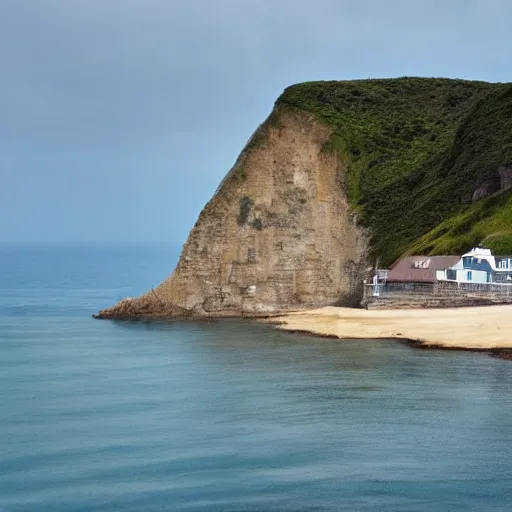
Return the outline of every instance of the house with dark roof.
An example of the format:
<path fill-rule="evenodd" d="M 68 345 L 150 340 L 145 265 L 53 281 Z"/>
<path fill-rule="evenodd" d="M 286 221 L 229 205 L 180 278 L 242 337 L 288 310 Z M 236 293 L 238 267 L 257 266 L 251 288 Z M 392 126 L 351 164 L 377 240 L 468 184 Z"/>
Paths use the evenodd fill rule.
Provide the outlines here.
<path fill-rule="evenodd" d="M 460 260 L 460 256 L 407 256 L 395 262 L 388 271 L 386 282 L 391 283 L 430 284 L 434 284 L 438 280 L 437 275 L 437 271 L 449 268 L 457 264 Z"/>

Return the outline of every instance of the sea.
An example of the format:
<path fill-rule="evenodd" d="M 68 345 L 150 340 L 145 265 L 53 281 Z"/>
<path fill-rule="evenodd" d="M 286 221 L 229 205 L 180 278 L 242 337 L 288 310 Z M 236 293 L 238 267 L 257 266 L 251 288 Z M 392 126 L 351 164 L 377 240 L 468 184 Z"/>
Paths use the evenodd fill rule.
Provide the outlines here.
<path fill-rule="evenodd" d="M 119 511 L 256 512 L 393 511 L 422 512 L 512 511 L 512 363 L 480 353 L 416 349 L 392 340 L 332 340 L 281 332 L 269 326 L 248 321 L 164 322 L 94 320 L 90 315 L 126 296 L 136 296 L 167 277 L 177 260 L 178 250 L 165 246 L 25 246 L 0 247 L 0 512 L 102 512 Z"/>

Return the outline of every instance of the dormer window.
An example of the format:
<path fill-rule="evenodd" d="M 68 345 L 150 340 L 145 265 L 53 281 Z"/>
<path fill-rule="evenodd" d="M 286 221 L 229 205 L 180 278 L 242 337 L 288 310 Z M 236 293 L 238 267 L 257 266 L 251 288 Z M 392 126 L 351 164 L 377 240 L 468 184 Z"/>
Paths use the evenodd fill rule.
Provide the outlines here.
<path fill-rule="evenodd" d="M 414 268 L 419 269 L 425 269 L 429 268 L 430 263 L 430 259 L 426 259 L 428 260 L 418 260 L 414 261 L 413 266 Z"/>

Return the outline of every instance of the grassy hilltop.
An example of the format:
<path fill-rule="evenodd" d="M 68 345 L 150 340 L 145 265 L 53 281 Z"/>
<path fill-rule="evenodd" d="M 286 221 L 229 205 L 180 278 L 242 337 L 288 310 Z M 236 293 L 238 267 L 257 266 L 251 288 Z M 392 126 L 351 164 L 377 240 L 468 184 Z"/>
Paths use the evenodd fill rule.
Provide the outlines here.
<path fill-rule="evenodd" d="M 289 87 L 276 102 L 276 110 L 269 122 L 273 122 L 281 109 L 295 109 L 309 112 L 335 129 L 323 150 L 337 152 L 347 169 L 344 186 L 353 209 L 372 233 L 371 250 L 385 266 L 404 253 L 457 254 L 482 241 L 497 252 L 512 254 L 512 195 L 511 190 L 472 202 L 473 192 L 484 180 L 496 174 L 499 167 L 512 165 L 512 85 L 448 79 L 401 78 L 369 80 L 303 83 Z"/>

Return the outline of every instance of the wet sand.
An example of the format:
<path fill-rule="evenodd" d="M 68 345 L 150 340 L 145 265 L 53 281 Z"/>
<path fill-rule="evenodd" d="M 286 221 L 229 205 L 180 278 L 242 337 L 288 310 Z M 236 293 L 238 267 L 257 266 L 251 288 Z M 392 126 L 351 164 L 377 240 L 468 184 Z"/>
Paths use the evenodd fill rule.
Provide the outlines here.
<path fill-rule="evenodd" d="M 272 319 L 272 323 L 277 323 L 280 329 L 303 332 L 343 339 L 365 338 L 363 339 L 394 338 L 408 340 L 421 347 L 436 347 L 449 349 L 482 350 L 512 349 L 512 305 L 442 309 L 384 310 L 372 310 L 329 307 L 302 312 L 296 312 Z"/>

